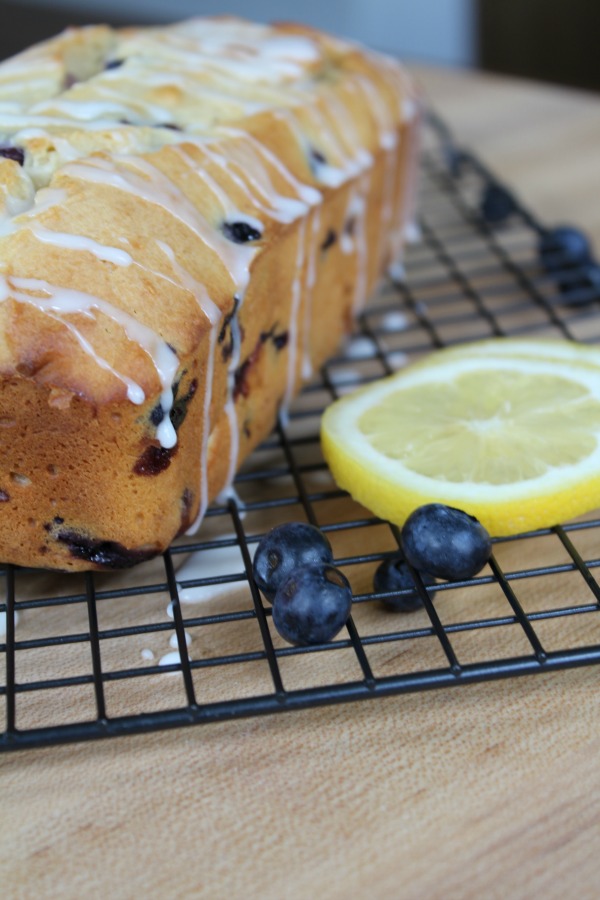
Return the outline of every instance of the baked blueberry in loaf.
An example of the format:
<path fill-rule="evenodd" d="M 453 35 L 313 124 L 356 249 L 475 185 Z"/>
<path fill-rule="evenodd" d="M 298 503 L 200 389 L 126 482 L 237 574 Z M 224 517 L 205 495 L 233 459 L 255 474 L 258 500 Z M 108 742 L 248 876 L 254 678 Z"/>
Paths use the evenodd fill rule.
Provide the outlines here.
<path fill-rule="evenodd" d="M 279 410 L 287 408 L 299 386 L 338 346 L 380 275 L 399 254 L 412 215 L 418 118 L 414 88 L 399 63 L 302 26 L 284 25 L 270 27 L 226 19 L 196 19 L 169 27 L 117 30 L 102 26 L 71 30 L 0 65 L 0 561 L 77 571 L 128 566 L 163 551 L 177 534 L 196 529 L 210 501 L 231 483 L 239 463 L 271 430 Z"/>

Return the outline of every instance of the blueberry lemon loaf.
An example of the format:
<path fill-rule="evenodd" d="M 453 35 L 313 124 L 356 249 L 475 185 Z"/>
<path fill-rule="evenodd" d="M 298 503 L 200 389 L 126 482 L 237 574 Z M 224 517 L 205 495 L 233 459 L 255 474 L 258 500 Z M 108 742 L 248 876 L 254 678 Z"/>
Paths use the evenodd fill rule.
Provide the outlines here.
<path fill-rule="evenodd" d="M 234 19 L 196 19 L 170 27 L 116 30 L 101 26 L 72 30 L 0 64 L 0 561 L 75 571 L 128 566 L 163 551 L 177 534 L 197 528 L 210 500 L 231 483 L 238 464 L 273 426 L 278 410 L 286 408 L 300 383 L 337 347 L 382 271 L 399 253 L 412 212 L 418 117 L 416 98 L 409 79 L 397 62 L 298 25 L 261 26 Z"/>

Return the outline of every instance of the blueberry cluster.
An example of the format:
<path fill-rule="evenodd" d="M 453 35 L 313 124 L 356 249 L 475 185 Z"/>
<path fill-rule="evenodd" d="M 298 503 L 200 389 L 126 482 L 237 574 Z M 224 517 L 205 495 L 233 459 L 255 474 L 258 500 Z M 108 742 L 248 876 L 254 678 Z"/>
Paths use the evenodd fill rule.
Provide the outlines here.
<path fill-rule="evenodd" d="M 422 602 L 411 569 L 417 570 L 425 586 L 434 584 L 436 578 L 455 581 L 467 580 L 477 574 L 489 559 L 492 549 L 489 534 L 477 519 L 458 509 L 437 503 L 420 506 L 409 516 L 401 532 L 402 555 L 385 559 L 377 570 L 374 577 L 374 589 L 376 593 L 387 593 L 396 595 L 382 598 L 387 607 L 396 611 L 408 612 L 421 608 Z"/>
<path fill-rule="evenodd" d="M 302 646 L 325 643 L 332 640 L 346 624 L 351 611 L 352 593 L 348 580 L 333 564 L 333 552 L 328 540 L 316 527 L 304 523 L 292 522 L 276 526 L 261 539 L 254 556 L 253 574 L 256 584 L 273 607 L 273 622 L 279 634 L 289 643 Z M 455 581 L 467 580 L 477 574 L 490 558 L 492 548 L 489 534 L 476 518 L 458 509 L 437 503 L 420 506 L 407 519 L 401 533 L 402 555 L 385 558 L 374 574 L 374 589 L 386 607 L 394 611 L 408 612 L 420 609 L 423 604 L 414 577 L 415 570 L 425 586 L 434 586 L 437 578 Z M 428 591 L 432 598 L 435 591 Z"/>
<path fill-rule="evenodd" d="M 333 564 L 333 552 L 328 540 L 316 527 L 304 523 L 292 522 L 277 526 L 265 535 L 256 549 L 253 565 L 255 583 L 273 606 L 273 622 L 279 634 L 289 643 L 301 646 L 325 643 L 332 640 L 347 622 L 351 611 L 352 593 L 348 580 Z"/>

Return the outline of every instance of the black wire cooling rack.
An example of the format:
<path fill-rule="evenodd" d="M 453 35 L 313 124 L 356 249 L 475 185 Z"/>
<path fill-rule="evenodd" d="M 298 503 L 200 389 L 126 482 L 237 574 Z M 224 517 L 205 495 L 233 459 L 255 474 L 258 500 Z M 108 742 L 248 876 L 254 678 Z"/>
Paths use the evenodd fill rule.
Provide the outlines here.
<path fill-rule="evenodd" d="M 489 565 L 472 581 L 437 584 L 435 602 L 422 587 L 423 610 L 409 614 L 389 613 L 373 591 L 372 576 L 380 561 L 398 550 L 398 530 L 366 512 L 335 486 L 320 453 L 318 429 L 323 406 L 347 390 L 391 372 L 431 350 L 463 341 L 506 335 L 563 336 L 593 343 L 600 335 L 597 289 L 573 269 L 548 275 L 539 265 L 536 249 L 543 228 L 474 156 L 458 148 L 442 122 L 431 116 L 426 129 L 421 192 L 421 240 L 407 251 L 405 276 L 389 282 L 368 305 L 344 354 L 330 361 L 296 401 L 290 417 L 248 460 L 235 482 L 236 496 L 223 505 L 213 505 L 195 540 L 179 539 L 163 557 L 123 573 L 72 575 L 3 567 L 5 595 L 0 606 L 0 655 L 0 715 L 6 719 L 0 743 L 3 750 L 135 733 L 562 669 L 600 662 L 600 590 L 593 573 L 600 564 L 600 519 L 590 516 L 556 527 L 496 541 Z M 294 648 L 281 641 L 251 577 L 251 557 L 261 535 L 275 523 L 301 519 L 319 525 L 333 544 L 336 562 L 350 580 L 354 591 L 353 616 L 336 641 L 320 647 Z"/>

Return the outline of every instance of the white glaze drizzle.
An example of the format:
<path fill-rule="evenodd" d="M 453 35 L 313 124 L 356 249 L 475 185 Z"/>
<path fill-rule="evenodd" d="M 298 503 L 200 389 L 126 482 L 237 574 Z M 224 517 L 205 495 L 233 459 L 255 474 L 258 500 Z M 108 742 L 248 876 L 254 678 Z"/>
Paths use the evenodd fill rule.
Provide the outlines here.
<path fill-rule="evenodd" d="M 421 239 L 421 231 L 416 217 L 417 201 L 417 194 L 419 179 L 419 167 L 418 163 L 420 144 L 420 128 L 413 128 L 409 137 L 407 173 L 407 187 L 402 199 L 401 212 L 401 226 L 398 238 L 398 244 L 401 249 L 404 243 L 418 243 Z M 420 108 L 417 103 L 415 116 L 421 116 Z M 397 253 L 400 255 L 401 250 Z"/>
<path fill-rule="evenodd" d="M 169 646 L 174 649 L 178 649 L 178 637 L 176 631 L 169 637 Z M 184 637 L 186 646 L 189 647 L 192 642 L 192 638 L 188 631 L 184 631 Z"/>
<path fill-rule="evenodd" d="M 330 91 L 327 95 L 327 110 L 332 123 L 332 128 L 340 143 L 345 149 L 349 161 L 345 164 L 353 175 L 363 172 L 373 165 L 373 155 L 361 146 L 361 139 L 353 119 L 344 103 Z"/>
<path fill-rule="evenodd" d="M 248 132 L 242 130 L 238 127 L 234 128 L 228 127 L 219 129 L 220 132 L 236 137 L 243 137 L 268 164 L 275 169 L 294 191 L 297 197 L 309 207 L 318 205 L 322 200 L 322 195 L 317 189 L 298 180 L 273 152 Z"/>
<path fill-rule="evenodd" d="M 228 394 L 224 412 L 229 425 L 230 444 L 229 451 L 229 462 L 225 485 L 228 490 L 233 484 L 239 457 L 239 427 L 234 395 L 235 381 L 235 374 L 240 361 L 241 342 L 238 315 L 244 299 L 247 282 L 240 282 L 236 294 L 238 306 L 230 325 L 233 348 L 228 369 Z M 226 128 L 225 132 L 234 137 L 243 137 L 248 146 L 269 165 L 273 167 L 297 195 L 293 211 L 294 216 L 305 214 L 309 206 L 317 206 L 322 200 L 321 193 L 311 186 L 301 183 L 278 158 L 266 147 L 251 135 L 236 129 Z M 292 304 L 293 311 L 288 344 L 289 361 L 288 378 L 283 404 L 284 416 L 292 398 L 295 385 L 295 371 L 290 375 L 290 369 L 295 369 L 297 352 L 299 303 L 301 298 L 301 289 L 298 271 L 294 280 Z M 202 172 L 201 177 L 207 182 L 224 207 L 230 206 L 230 213 L 243 221 L 248 218 L 234 208 L 228 198 L 224 198 L 221 191 L 215 189 L 215 182 Z M 290 198 L 283 204 L 281 195 L 275 194 L 275 205 L 280 209 L 290 208 Z M 302 230 L 302 261 L 306 252 L 304 245 L 305 237 L 305 226 Z M 195 530 L 200 522 L 198 517 L 191 530 Z M 263 228 L 260 222 L 256 223 Z"/>
<path fill-rule="evenodd" d="M 157 434 L 162 447 L 171 448 L 176 444 L 176 434 L 168 415 L 172 402 L 172 386 L 178 365 L 177 355 L 155 332 L 124 311 L 117 308 L 105 300 L 83 292 L 52 285 L 40 279 L 0 277 L 0 300 L 11 297 L 18 301 L 33 305 L 45 313 L 59 318 L 77 338 L 82 347 L 100 367 L 110 371 L 127 385 L 127 395 L 132 403 L 141 404 L 145 398 L 142 388 L 126 376 L 118 373 L 100 356 L 70 321 L 66 320 L 62 316 L 77 313 L 92 316 L 95 310 L 109 317 L 123 328 L 129 340 L 136 342 L 150 357 L 162 386 L 161 403 L 163 410 L 163 420 Z"/>
<path fill-rule="evenodd" d="M 239 547 L 235 542 L 233 546 L 216 546 L 207 551 L 198 551 L 176 559 L 177 568 L 176 577 L 180 602 L 184 604 L 203 604 L 227 596 L 231 597 L 237 586 L 230 581 L 223 581 L 223 576 L 238 574 L 240 578 L 238 586 L 243 589 L 244 564 Z M 222 539 L 235 541 L 235 534 L 223 534 Z M 194 582 L 213 579 L 215 583 L 206 584 L 194 584 Z"/>
<path fill-rule="evenodd" d="M 418 181 L 419 127 L 412 127 L 404 138 L 410 142 L 407 152 L 408 160 L 407 171 L 405 179 L 406 189 L 403 194 L 398 193 L 395 199 L 390 236 L 390 255 L 393 263 L 402 264 L 403 244 L 420 240 L 420 234 L 415 216 Z M 407 71 L 399 62 L 383 54 L 371 51 L 373 58 L 380 66 L 380 72 L 387 80 L 394 92 L 397 102 L 398 122 L 411 122 L 421 116 L 421 104 Z"/>
<path fill-rule="evenodd" d="M 64 98 L 60 100 L 52 99 L 33 106 L 30 111 L 35 120 L 36 116 L 43 117 L 45 112 L 52 114 L 56 111 L 63 114 L 66 118 L 85 121 L 96 120 L 103 118 L 110 120 L 117 120 L 130 114 L 130 109 L 127 105 L 104 101 L 78 101 Z"/>
<path fill-rule="evenodd" d="M 320 208 L 314 210 L 310 233 L 310 238 L 307 259 L 307 269 L 305 286 L 304 309 L 302 377 L 307 381 L 313 374 L 313 370 L 310 346 L 311 323 L 312 317 L 312 301 L 317 275 L 318 239 L 321 221 Z"/>
<path fill-rule="evenodd" d="M 229 463 L 225 483 L 225 490 L 232 486 L 237 466 L 237 462 L 239 457 L 239 429 L 231 378 L 228 385 L 228 395 L 224 410 L 224 412 L 229 424 L 230 443 L 229 452 Z"/>
<path fill-rule="evenodd" d="M 346 153 L 340 146 L 339 142 L 328 121 L 316 108 L 305 107 L 302 111 L 308 118 L 316 119 L 316 130 L 320 136 L 320 142 L 325 145 L 324 149 L 337 160 L 342 158 L 342 166 L 335 166 L 328 162 L 321 162 L 310 152 L 314 149 L 304 133 L 298 117 L 299 113 L 293 107 L 289 109 L 280 109 L 273 111 L 273 117 L 284 122 L 294 136 L 298 144 L 302 149 L 304 154 L 309 157 L 311 169 L 316 180 L 325 187 L 337 188 L 354 174 L 354 167 Z"/>
<path fill-rule="evenodd" d="M 239 322 L 239 313 L 244 300 L 249 280 L 249 263 L 243 277 L 236 276 L 240 270 L 230 271 L 234 279 L 236 309 L 230 323 L 232 350 L 227 372 L 227 397 L 224 412 L 229 424 L 229 463 L 225 480 L 225 489 L 230 488 L 233 484 L 239 458 L 239 430 L 235 400 L 235 374 L 240 361 L 241 347 L 242 343 Z M 236 208 L 228 196 L 208 173 L 201 170 L 182 149 L 178 148 L 180 155 L 187 160 L 190 167 L 213 193 L 220 203 L 226 216 L 237 222 L 246 222 L 262 234 L 263 226 L 259 220 L 245 214 Z M 201 504 L 200 511 L 190 530 L 191 533 L 196 530 L 206 510 Z M 251 244 L 232 245 L 240 249 L 250 250 L 253 258 L 256 250 Z"/>
<path fill-rule="evenodd" d="M 102 261 L 107 261 L 119 266 L 128 266 L 134 263 L 132 256 L 122 249 L 104 245 L 84 236 L 52 231 L 39 225 L 30 226 L 35 237 L 41 241 L 70 249 L 90 252 Z M 126 384 L 128 400 L 140 405 L 146 399 L 143 390 L 136 382 L 120 373 L 98 354 L 73 323 L 62 319 L 46 308 L 46 313 L 54 319 L 62 322 L 74 336 L 84 351 L 95 359 L 96 364 Z M 162 419 L 157 428 L 156 436 L 161 446 L 168 449 L 176 445 L 177 437 L 169 415 L 173 403 L 172 385 L 175 373 L 170 373 L 168 380 L 161 376 L 163 387 L 160 397 Z M 216 306 L 209 307 L 210 301 L 203 286 L 194 281 L 193 291 L 198 299 L 204 291 L 205 301 L 201 306 L 212 323 L 217 321 L 220 314 Z M 174 254 L 170 250 L 170 260 L 178 267 L 180 275 L 186 279 L 186 287 L 190 287 L 191 278 L 174 260 Z M 110 307 L 110 316 L 123 324 L 125 313 L 116 311 L 114 307 Z M 161 273 L 135 263 L 146 271 L 165 279 L 178 286 L 176 282 Z M 70 312 L 84 312 L 84 308 L 76 309 L 78 301 L 71 298 L 68 304 Z M 105 314 L 109 307 L 106 302 L 100 301 L 97 305 Z M 22 302 L 31 302 L 27 296 L 18 296 Z M 81 298 L 79 292 L 71 292 L 77 298 Z M 209 374 L 212 381 L 212 357 Z M 214 327 L 211 341 L 214 345 Z M 148 342 L 142 345 L 148 351 Z M 163 347 L 161 359 L 166 355 Z M 167 361 L 167 372 L 170 365 Z M 65 294 L 63 289 L 63 304 Z"/>
<path fill-rule="evenodd" d="M 398 137 L 396 131 L 396 124 L 393 120 L 390 112 L 385 102 L 370 80 L 362 75 L 354 77 L 352 84 L 361 90 L 366 99 L 372 114 L 377 124 L 378 132 L 379 144 L 382 149 L 391 150 L 397 146 L 398 142 Z"/>
<path fill-rule="evenodd" d="M 300 306 L 302 294 L 304 267 L 306 248 L 307 219 L 303 219 L 299 227 L 295 269 L 291 292 L 291 303 L 288 338 L 288 365 L 287 382 L 280 413 L 283 421 L 287 422 L 290 406 L 294 392 L 296 380 L 296 368 L 299 340 L 298 333 Z"/>
<path fill-rule="evenodd" d="M 397 332 L 405 330 L 409 324 L 407 318 L 404 313 L 399 310 L 392 309 L 383 315 L 380 321 L 379 326 L 383 332 Z"/>
<path fill-rule="evenodd" d="M 388 274 L 391 280 L 395 283 L 401 285 L 406 282 L 406 270 L 404 265 L 401 261 L 397 260 L 388 265 Z"/>
<path fill-rule="evenodd" d="M 229 425 L 230 443 L 229 462 L 225 484 L 226 489 L 232 486 L 239 459 L 239 428 L 235 398 L 235 376 L 240 362 L 241 350 L 241 336 L 239 322 L 239 313 L 244 301 L 249 278 L 249 263 L 243 277 L 234 278 L 236 309 L 230 324 L 230 331 L 232 343 L 232 352 L 228 367 L 228 395 L 224 410 Z M 237 221 L 246 222 L 254 227 L 262 234 L 263 226 L 261 221 L 239 211 L 216 182 L 207 173 L 200 170 L 190 161 L 193 168 L 219 200 L 227 215 L 232 217 Z M 314 202 L 322 195 L 296 180 L 280 161 L 255 139 L 245 136 L 253 147 L 260 148 L 259 152 L 273 165 L 275 161 L 278 170 L 303 198 L 308 198 Z M 255 249 L 251 244 L 236 245 L 239 250 L 246 249 L 254 256 Z M 199 523 L 198 519 L 191 528 L 195 529 Z M 189 158 L 180 148 L 179 153 Z M 230 272 L 235 276 L 236 272 Z"/>
<path fill-rule="evenodd" d="M 206 220 L 173 182 L 148 161 L 135 157 L 120 157 L 114 162 L 97 156 L 84 161 L 66 164 L 63 171 L 71 176 L 96 183 L 103 184 L 133 194 L 150 203 L 164 208 L 201 239 L 219 258 L 227 270 L 236 290 L 245 291 L 250 277 L 249 268 L 257 249 L 246 244 L 234 245 L 224 237 Z"/>
<path fill-rule="evenodd" d="M 362 335 L 358 335 L 350 340 L 345 349 L 345 356 L 350 359 L 358 360 L 371 359 L 375 357 L 377 352 L 377 346 L 371 338 Z"/>
<path fill-rule="evenodd" d="M 395 150 L 385 150 L 383 185 L 383 202 L 381 215 L 379 256 L 380 264 L 387 257 L 393 261 L 397 259 L 398 253 L 393 238 L 398 228 L 394 213 L 396 200 L 395 184 L 396 168 Z"/>
<path fill-rule="evenodd" d="M 385 153 L 382 195 L 383 199 L 380 222 L 379 258 L 380 262 L 389 255 L 395 260 L 395 249 L 392 245 L 390 230 L 394 216 L 396 160 L 396 151 L 399 141 L 396 124 L 393 120 L 391 113 L 385 102 L 370 80 L 363 76 L 359 76 L 354 83 L 358 86 L 367 100 L 371 111 L 377 123 L 380 148 Z"/>
<path fill-rule="evenodd" d="M 35 306 L 53 320 L 61 323 L 75 338 L 84 352 L 90 356 L 98 366 L 112 375 L 125 385 L 128 399 L 136 405 L 141 405 L 145 399 L 144 391 L 139 384 L 116 370 L 102 357 L 98 354 L 90 343 L 73 323 L 62 318 L 59 314 L 52 311 L 48 304 L 42 304 L 41 298 L 36 299 L 25 293 L 16 291 L 8 286 L 5 279 L 0 276 L 0 301 L 6 300 L 9 296 L 20 302 Z"/>
<path fill-rule="evenodd" d="M 241 211 L 232 201 L 230 197 L 224 189 L 218 184 L 216 180 L 203 169 L 200 163 L 196 162 L 182 147 L 175 147 L 174 151 L 178 153 L 194 173 L 206 186 L 210 192 L 214 195 L 222 209 L 225 219 L 232 222 L 241 222 L 247 224 L 255 230 L 262 236 L 264 228 L 263 223 L 255 217 Z"/>
<path fill-rule="evenodd" d="M 95 93 L 98 99 L 91 101 L 78 97 L 78 86 L 73 90 L 68 92 L 59 100 L 55 99 L 43 101 L 30 110 L 34 115 L 47 113 L 52 115 L 56 112 L 61 113 L 78 121 L 88 122 L 99 119 L 108 118 L 127 124 L 133 124 L 135 119 L 141 124 L 171 122 L 171 111 L 163 106 L 137 98 L 124 103 L 122 92 L 110 85 L 110 73 L 103 73 L 102 77 L 95 82 Z M 169 82 L 174 84 L 176 77 L 170 76 Z"/>
<path fill-rule="evenodd" d="M 0 612 L 0 639 L 4 638 L 6 634 L 7 626 L 7 614 L 4 612 Z M 16 627 L 19 621 L 19 614 L 15 609 L 14 614 L 14 626 Z"/>
<path fill-rule="evenodd" d="M 50 230 L 39 225 L 30 228 L 36 239 L 49 244 L 67 249 L 90 252 L 100 260 L 109 262 L 116 266 L 125 267 L 131 265 L 133 261 L 130 254 L 121 249 L 101 244 L 90 238 L 84 236 Z"/>
<path fill-rule="evenodd" d="M 221 71 L 228 75 L 234 74 L 243 82 L 277 82 L 300 78 L 304 72 L 305 64 L 316 62 L 320 55 L 317 44 L 304 36 L 283 36 L 264 26 L 249 26 L 246 22 L 242 28 L 238 24 L 215 20 L 190 20 L 183 31 L 177 26 L 164 30 L 161 36 L 161 45 L 169 44 L 179 51 L 183 50 L 192 54 L 197 65 L 201 65 L 203 69 Z"/>
<path fill-rule="evenodd" d="M 371 171 L 367 171 L 361 176 L 357 193 L 356 224 L 355 242 L 358 268 L 356 280 L 353 309 L 355 315 L 363 308 L 367 298 L 368 277 L 369 273 L 368 244 L 366 230 L 367 198 L 369 194 L 369 188 L 372 175 Z"/>
<path fill-rule="evenodd" d="M 202 431 L 200 453 L 199 506 L 196 518 L 187 533 L 194 533 L 199 526 L 205 514 L 208 503 L 208 468 L 207 464 L 208 450 L 208 443 L 211 429 L 210 414 L 212 395 L 215 351 L 219 325 L 222 319 L 222 314 L 219 308 L 209 296 L 205 286 L 196 280 L 177 260 L 171 247 L 161 241 L 157 241 L 158 246 L 169 260 L 182 285 L 194 295 L 202 312 L 210 322 L 209 348 L 206 364 L 205 384 L 203 399 Z"/>
<path fill-rule="evenodd" d="M 350 198 L 345 217 L 346 222 L 353 221 L 353 229 L 351 234 L 345 229 L 340 238 L 340 248 L 344 254 L 355 254 L 356 266 L 355 287 L 353 305 L 353 312 L 357 313 L 366 300 L 366 293 L 368 278 L 368 264 L 366 233 L 365 228 L 367 207 L 366 200 L 370 178 L 370 172 L 365 172 L 360 179 Z"/>
<path fill-rule="evenodd" d="M 209 143 L 203 143 L 202 148 L 207 158 L 220 168 L 245 195 L 251 203 L 270 218 L 289 224 L 307 213 L 309 206 L 304 200 L 285 196 L 276 191 L 265 167 L 257 153 L 236 143 L 227 149 L 228 157 L 212 149 Z"/>
<path fill-rule="evenodd" d="M 54 127 L 71 129 L 75 127 L 82 131 L 109 131 L 121 127 L 126 127 L 117 118 L 87 119 L 76 120 L 65 115 L 61 116 L 46 114 L 37 114 L 16 111 L 3 113 L 0 109 L 1 132 L 8 134 L 16 134 L 17 138 L 26 130 L 32 127 L 46 129 Z"/>
<path fill-rule="evenodd" d="M 162 656 L 159 660 L 158 665 L 161 666 L 168 666 L 177 664 L 180 665 L 182 661 L 180 655 L 179 650 L 175 650 L 168 653 Z M 168 675 L 178 675 L 178 672 L 169 672 Z M 188 661 L 191 661 L 191 656 L 190 658 L 188 654 Z"/>

